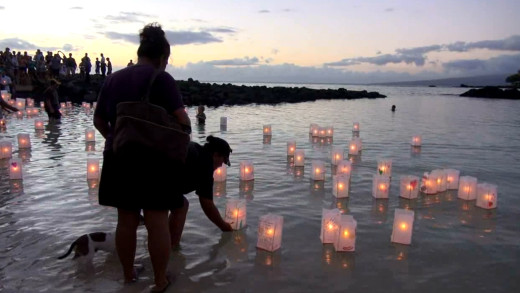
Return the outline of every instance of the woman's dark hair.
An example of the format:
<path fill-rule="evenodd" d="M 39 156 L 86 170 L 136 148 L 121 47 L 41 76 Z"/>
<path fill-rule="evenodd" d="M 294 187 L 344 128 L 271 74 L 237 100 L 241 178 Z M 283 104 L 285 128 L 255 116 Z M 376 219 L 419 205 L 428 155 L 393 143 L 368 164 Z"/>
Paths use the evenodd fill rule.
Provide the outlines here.
<path fill-rule="evenodd" d="M 170 45 L 168 41 L 165 36 L 165 32 L 162 30 L 161 26 L 157 23 L 152 23 L 147 25 L 141 30 L 139 35 L 140 39 L 140 45 L 137 52 L 138 57 L 146 57 L 152 59 L 168 58 L 170 54 Z"/>
<path fill-rule="evenodd" d="M 211 154 L 215 153 L 215 152 L 225 157 L 226 159 L 224 163 L 225 163 L 230 166 L 229 157 L 229 156 L 232 151 L 232 150 L 227 142 L 223 139 L 209 135 L 206 139 L 207 143 L 205 143 L 203 147 Z"/>

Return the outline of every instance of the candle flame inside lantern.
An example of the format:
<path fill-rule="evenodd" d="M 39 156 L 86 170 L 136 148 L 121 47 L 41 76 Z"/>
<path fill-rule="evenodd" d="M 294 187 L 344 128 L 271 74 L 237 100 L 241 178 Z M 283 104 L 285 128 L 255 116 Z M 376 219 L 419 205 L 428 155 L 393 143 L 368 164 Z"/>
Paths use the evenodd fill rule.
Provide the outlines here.
<path fill-rule="evenodd" d="M 383 191 L 386 190 L 386 185 L 382 183 L 382 184 L 379 185 L 379 189 Z"/>
<path fill-rule="evenodd" d="M 238 209 L 235 209 L 234 212 L 234 216 L 237 217 L 238 217 L 239 213 Z"/>
<path fill-rule="evenodd" d="M 400 224 L 401 231 L 402 230 L 406 230 L 407 228 L 407 224 L 403 222 L 403 223 Z"/>
<path fill-rule="evenodd" d="M 465 186 L 464 189 L 465 192 L 470 192 L 471 189 L 470 186 Z"/>
<path fill-rule="evenodd" d="M 412 185 L 408 185 L 407 188 L 409 190 L 413 190 L 413 189 Z"/>
<path fill-rule="evenodd" d="M 297 160 L 300 161 L 301 161 L 302 157 L 301 159 L 301 156 L 297 156 Z"/>
<path fill-rule="evenodd" d="M 250 172 L 249 168 L 246 167 L 244 171 L 245 173 L 249 173 Z"/>
<path fill-rule="evenodd" d="M 221 174 L 221 170 L 219 167 L 217 170 L 217 174 L 221 175 L 219 174 Z"/>
<path fill-rule="evenodd" d="M 264 128 L 264 132 L 267 133 L 268 133 L 268 128 Z"/>
<path fill-rule="evenodd" d="M 318 168 L 316 168 L 315 171 L 316 174 L 320 174 L 321 170 Z"/>
<path fill-rule="evenodd" d="M 449 176 L 447 178 L 447 182 L 450 183 L 453 181 L 453 178 Z"/>
<path fill-rule="evenodd" d="M 96 166 L 92 165 L 90 168 L 91 172 L 95 172 L 97 170 Z"/>
<path fill-rule="evenodd" d="M 439 178 L 437 180 L 437 184 L 441 184 L 442 180 L 443 179 Z"/>
<path fill-rule="evenodd" d="M 290 147 L 290 151 L 293 152 L 294 150 L 294 148 L 292 147 Z"/>
<path fill-rule="evenodd" d="M 351 150 L 355 150 L 356 148 L 356 146 L 354 145 L 352 145 L 350 146 Z"/>
<path fill-rule="evenodd" d="M 489 194 L 487 194 L 486 193 L 485 198 L 487 201 L 492 201 L 493 200 L 493 196 Z"/>
<path fill-rule="evenodd" d="M 327 227 L 329 230 L 333 230 L 334 229 L 334 225 L 331 223 L 330 222 L 327 226 Z"/>
<path fill-rule="evenodd" d="M 338 189 L 341 190 L 343 189 L 343 184 L 341 183 L 338 184 Z"/>
<path fill-rule="evenodd" d="M 274 234 L 274 229 L 270 228 L 266 231 L 267 235 L 269 235 L 270 236 Z"/>
<path fill-rule="evenodd" d="M 348 230 L 344 230 L 343 235 L 345 238 L 348 238 L 350 233 L 349 232 Z"/>

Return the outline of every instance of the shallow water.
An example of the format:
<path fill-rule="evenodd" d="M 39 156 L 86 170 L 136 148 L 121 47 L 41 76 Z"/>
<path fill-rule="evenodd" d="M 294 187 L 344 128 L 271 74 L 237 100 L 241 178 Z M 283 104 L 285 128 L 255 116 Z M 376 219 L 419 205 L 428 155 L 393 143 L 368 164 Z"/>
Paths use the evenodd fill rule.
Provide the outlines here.
<path fill-rule="evenodd" d="M 217 207 L 223 212 L 227 198 L 243 198 L 247 200 L 247 228 L 233 233 L 222 233 L 205 218 L 195 194 L 187 195 L 191 205 L 180 249 L 172 254 L 168 268 L 177 279 L 168 292 L 395 292 L 399 291 L 416 292 L 517 292 L 520 288 L 517 278 L 520 267 L 520 206 L 517 202 L 520 174 L 520 105 L 519 101 L 476 99 L 458 97 L 463 88 L 368 87 L 368 91 L 378 91 L 388 98 L 337 101 L 327 100 L 296 104 L 224 107 L 206 110 L 207 119 L 205 127 L 194 125 L 193 140 L 202 143 L 205 136 L 212 134 L 227 139 L 233 149 L 227 182 L 215 186 Z M 86 158 L 102 158 L 103 140 L 97 132 L 95 145 L 86 145 L 83 131 L 92 125 L 92 113 L 77 107 L 65 114 L 61 124 L 49 124 L 44 116 L 46 127 L 42 134 L 34 132 L 34 118 L 9 118 L 7 131 L 0 133 L 0 138 L 13 142 L 14 157 L 23 158 L 24 182 L 10 181 L 6 161 L 0 161 L 0 292 L 143 292 L 152 282 L 152 269 L 146 247 L 146 231 L 140 227 L 136 261 L 145 265 L 140 281 L 130 286 L 123 286 L 119 262 L 113 253 L 97 252 L 92 266 L 56 258 L 67 250 L 70 243 L 83 234 L 98 231 L 114 231 L 116 222 L 115 209 L 98 206 L 96 188 L 86 180 Z M 421 175 L 437 168 L 455 168 L 467 175 L 498 185 L 498 209 L 486 210 L 475 207 L 475 201 L 458 200 L 455 190 L 429 196 L 421 194 L 415 201 L 398 198 L 400 175 Z M 332 147 L 346 147 L 352 136 L 353 121 L 360 122 L 364 150 L 353 161 L 350 198 L 337 200 L 332 194 L 330 155 Z M 319 240 L 322 208 L 334 208 L 354 216 L 358 223 L 355 253 L 336 253 L 330 244 L 323 245 Z M 284 219 L 282 248 L 272 253 L 256 249 L 258 218 L 268 212 L 282 215 Z M 410 208 L 416 212 L 411 246 L 390 243 L 395 208 Z M 389 200 L 376 200 L 371 197 L 372 178 L 380 158 L 391 158 L 394 162 Z M 285 143 L 295 139 L 298 147 L 306 151 L 306 163 L 301 175 L 287 161 Z M 334 141 L 314 141 L 308 136 L 309 123 L 334 126 Z M 316 184 L 309 179 L 310 165 L 313 159 L 325 160 L 328 169 L 325 182 Z M 253 160 L 256 180 L 245 183 L 238 179 L 239 161 Z M 31 133 L 31 151 L 17 152 L 16 133 Z M 416 151 L 409 144 L 413 135 L 422 135 L 424 145 Z M 269 142 L 263 139 L 262 124 L 271 124 L 274 132 Z M 220 116 L 228 117 L 227 131 L 220 131 Z M 395 114 L 389 110 L 392 104 L 398 106 Z M 187 111 L 194 118 L 195 107 Z"/>

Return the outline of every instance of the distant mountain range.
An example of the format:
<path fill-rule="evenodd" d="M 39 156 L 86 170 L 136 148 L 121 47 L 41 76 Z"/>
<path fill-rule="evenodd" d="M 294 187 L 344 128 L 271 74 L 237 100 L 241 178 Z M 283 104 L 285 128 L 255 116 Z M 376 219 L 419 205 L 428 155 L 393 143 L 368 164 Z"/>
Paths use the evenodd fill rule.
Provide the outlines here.
<path fill-rule="evenodd" d="M 508 85 L 505 81 L 506 77 L 511 74 L 498 74 L 496 75 L 477 76 L 471 77 L 466 77 L 452 78 L 429 80 L 407 81 L 400 82 L 378 83 L 372 85 L 382 85 L 405 86 L 437 86 L 454 87 L 458 87 L 462 85 L 479 87 L 484 86 L 504 86 Z"/>

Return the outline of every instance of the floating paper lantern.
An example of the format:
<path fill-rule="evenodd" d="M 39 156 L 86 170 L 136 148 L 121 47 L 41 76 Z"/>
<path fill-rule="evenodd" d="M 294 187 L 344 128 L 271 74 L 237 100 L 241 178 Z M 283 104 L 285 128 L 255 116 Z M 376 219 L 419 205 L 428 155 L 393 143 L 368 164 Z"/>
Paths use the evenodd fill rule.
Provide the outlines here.
<path fill-rule="evenodd" d="M 412 137 L 411 146 L 416 147 L 420 147 L 422 144 L 422 137 L 418 135 Z"/>
<path fill-rule="evenodd" d="M 436 178 L 429 173 L 425 172 L 422 178 L 421 189 L 422 192 L 426 194 L 435 194 L 437 193 L 437 189 Z"/>
<path fill-rule="evenodd" d="M 325 163 L 322 161 L 316 160 L 312 162 L 312 171 L 311 178 L 316 181 L 324 181 L 325 179 Z"/>
<path fill-rule="evenodd" d="M 294 155 L 296 148 L 296 142 L 294 141 L 291 141 L 287 142 L 287 156 L 294 156 Z"/>
<path fill-rule="evenodd" d="M 0 120 L 0 129 L 6 129 L 7 125 L 6 119 L 2 118 Z"/>
<path fill-rule="evenodd" d="M 318 124 L 311 123 L 309 129 L 309 133 L 310 135 L 314 135 L 316 130 L 320 127 L 319 126 Z"/>
<path fill-rule="evenodd" d="M 225 221 L 231 225 L 233 230 L 238 230 L 246 226 L 246 216 L 247 212 L 246 207 L 246 201 L 241 199 L 232 199 L 228 200 L 226 204 Z"/>
<path fill-rule="evenodd" d="M 385 175 L 374 174 L 373 179 L 373 185 L 372 194 L 374 198 L 388 198 L 390 186 L 390 180 L 389 176 Z"/>
<path fill-rule="evenodd" d="M 87 160 L 87 179 L 99 179 L 100 176 L 99 159 L 96 159 L 90 158 L 88 159 Z"/>
<path fill-rule="evenodd" d="M 278 215 L 270 214 L 266 214 L 268 215 L 261 216 L 259 220 L 258 231 L 258 238 L 256 247 L 262 249 L 269 251 L 274 251 L 280 248 L 281 244 L 283 228 L 283 217 Z"/>
<path fill-rule="evenodd" d="M 319 127 L 318 132 L 318 137 L 323 138 L 325 138 L 327 135 L 327 131 L 326 127 Z"/>
<path fill-rule="evenodd" d="M 344 174 L 349 176 L 350 178 L 352 169 L 352 163 L 348 160 L 340 160 L 337 164 L 336 171 L 336 175 Z"/>
<path fill-rule="evenodd" d="M 391 177 L 392 169 L 392 160 L 390 159 L 383 159 L 378 161 L 378 168 L 377 170 L 379 175 L 386 175 L 390 177 Z"/>
<path fill-rule="evenodd" d="M 294 151 L 294 166 L 297 167 L 303 167 L 305 162 L 305 151 L 303 150 L 298 149 Z"/>
<path fill-rule="evenodd" d="M 334 148 L 332 151 L 331 158 L 331 162 L 333 165 L 337 165 L 342 159 L 343 161 L 344 155 L 344 150 L 341 148 Z"/>
<path fill-rule="evenodd" d="M 443 169 L 436 169 L 438 170 L 434 170 L 430 173 L 432 177 L 432 180 L 434 180 L 434 184 L 436 185 L 437 192 L 443 192 L 447 190 L 447 185 L 446 174 Z"/>
<path fill-rule="evenodd" d="M 322 209 L 322 217 L 321 226 L 320 239 L 323 244 L 329 243 L 333 243 L 335 238 L 338 227 L 338 223 L 341 212 L 337 209 Z"/>
<path fill-rule="evenodd" d="M 476 206 L 486 209 L 493 209 L 497 207 L 497 186 L 493 184 L 485 183 L 481 183 L 477 184 L 477 195 Z"/>
<path fill-rule="evenodd" d="M 44 124 L 43 120 L 39 119 L 34 120 L 35 130 L 44 130 Z"/>
<path fill-rule="evenodd" d="M 352 131 L 355 132 L 359 132 L 360 130 L 360 126 L 359 122 L 354 122 L 353 125 Z"/>
<path fill-rule="evenodd" d="M 320 133 L 320 129 L 321 127 L 317 124 L 312 124 L 311 126 L 312 134 L 311 132 L 312 137 L 318 137 Z"/>
<path fill-rule="evenodd" d="M 66 103 L 65 102 L 61 102 L 60 104 L 60 108 L 63 109 L 66 107 Z M 84 101 L 83 103 L 85 103 Z"/>
<path fill-rule="evenodd" d="M 264 136 L 268 136 L 272 135 L 272 129 L 271 125 L 264 125 L 263 128 L 263 134 Z"/>
<path fill-rule="evenodd" d="M 9 178 L 12 180 L 22 180 L 23 178 L 22 169 L 22 165 L 20 160 L 16 159 L 11 159 L 9 165 Z"/>
<path fill-rule="evenodd" d="M 40 103 L 40 108 L 44 108 L 45 106 L 45 104 L 42 100 Z"/>
<path fill-rule="evenodd" d="M 34 107 L 34 100 L 32 98 L 28 98 L 26 99 L 27 107 Z"/>
<path fill-rule="evenodd" d="M 21 98 L 16 98 L 16 107 L 19 109 L 25 109 L 26 101 L 25 99 Z"/>
<path fill-rule="evenodd" d="M 472 200 L 476 199 L 477 191 L 477 178 L 470 176 L 461 176 L 459 179 L 458 197 L 465 200 Z"/>
<path fill-rule="evenodd" d="M 349 196 L 349 189 L 350 175 L 344 174 L 338 174 L 333 177 L 333 191 L 332 189 L 333 195 L 337 198 L 345 198 Z"/>
<path fill-rule="evenodd" d="M 254 180 L 254 170 L 253 163 L 250 161 L 242 161 L 240 164 L 240 179 L 244 181 L 253 180 Z"/>
<path fill-rule="evenodd" d="M 92 128 L 87 128 L 85 131 L 85 141 L 88 142 L 95 142 L 95 130 Z"/>
<path fill-rule="evenodd" d="M 24 111 L 20 110 L 16 112 L 16 117 L 19 119 L 23 119 L 24 115 Z"/>
<path fill-rule="evenodd" d="M 1 90 L 0 93 L 2 99 L 7 102 L 9 101 L 10 97 L 8 99 L 8 94 L 9 94 L 7 90 Z"/>
<path fill-rule="evenodd" d="M 358 141 L 353 138 L 350 142 L 349 145 L 349 155 L 358 155 L 360 150 L 358 143 Z"/>
<path fill-rule="evenodd" d="M 18 143 L 18 148 L 20 149 L 24 149 L 31 148 L 30 134 L 21 133 L 17 135 Z"/>
<path fill-rule="evenodd" d="M 7 159 L 12 157 L 12 146 L 11 142 L 5 141 L 0 141 L 0 159 Z"/>
<path fill-rule="evenodd" d="M 406 176 L 401 176 L 400 181 L 400 197 L 406 198 L 409 199 L 413 199 L 418 197 L 419 187 L 419 177 L 410 175 Z"/>
<path fill-rule="evenodd" d="M 447 189 L 457 189 L 459 186 L 459 180 L 460 172 L 459 170 L 451 169 L 445 169 L 446 179 L 447 185 Z"/>
<path fill-rule="evenodd" d="M 223 164 L 218 168 L 214 171 L 213 176 L 215 182 L 222 182 L 226 181 L 227 177 L 227 165 Z"/>
<path fill-rule="evenodd" d="M 340 215 L 338 224 L 338 228 L 336 231 L 336 235 L 334 243 L 334 247 L 336 252 L 356 251 L 355 250 L 356 234 L 357 222 L 352 215 Z"/>
<path fill-rule="evenodd" d="M 412 233 L 414 218 L 414 211 L 402 209 L 395 209 L 394 218 L 393 228 L 391 238 L 391 242 L 409 245 L 411 244 Z"/>
<path fill-rule="evenodd" d="M 333 137 L 334 133 L 334 127 L 332 126 L 328 126 L 325 128 L 326 132 L 326 137 Z"/>

